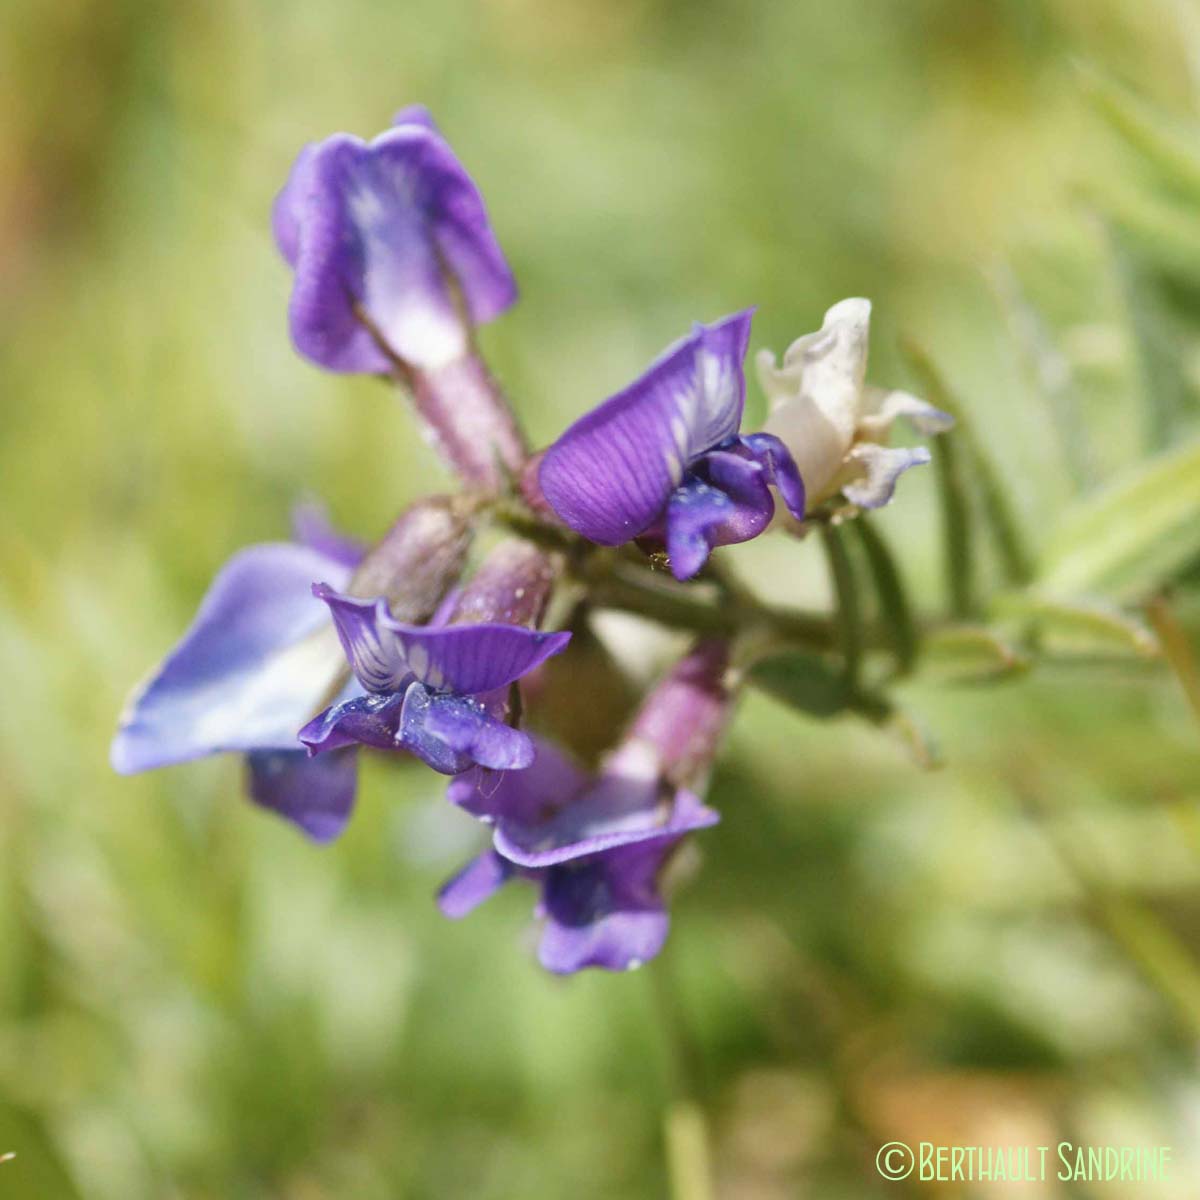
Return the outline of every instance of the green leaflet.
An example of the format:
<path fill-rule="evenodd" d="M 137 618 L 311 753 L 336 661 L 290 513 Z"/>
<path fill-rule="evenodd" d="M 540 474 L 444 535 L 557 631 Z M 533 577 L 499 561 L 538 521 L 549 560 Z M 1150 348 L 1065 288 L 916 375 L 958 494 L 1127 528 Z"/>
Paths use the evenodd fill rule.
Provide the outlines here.
<path fill-rule="evenodd" d="M 1062 597 L 1104 590 L 1136 598 L 1159 587 L 1200 556 L 1200 438 L 1193 438 L 1179 449 L 1158 456 L 1128 472 L 1111 485 L 1089 496 L 1069 510 L 1051 535 L 1044 550 L 1037 583 L 1039 592 Z"/>
<path fill-rule="evenodd" d="M 858 688 L 851 682 L 838 658 L 799 652 L 786 652 L 759 661 L 749 672 L 749 681 L 786 706 L 810 716 L 826 719 L 848 713 L 856 714 L 892 734 L 920 768 L 927 770 L 941 766 L 940 750 L 923 723 L 879 694 Z"/>
<path fill-rule="evenodd" d="M 1145 414 L 1146 444 L 1150 450 L 1161 450 L 1172 442 L 1187 418 L 1195 412 L 1195 398 L 1183 367 L 1183 356 L 1177 321 L 1166 302 L 1158 273 L 1136 253 L 1122 230 L 1115 226 L 1110 229 L 1116 275 L 1123 295 L 1139 363 L 1142 382 L 1141 397 Z"/>
<path fill-rule="evenodd" d="M 1024 620 L 1051 644 L 1064 645 L 1076 651 L 1122 651 L 1142 657 L 1156 657 L 1160 652 L 1159 642 L 1147 624 L 1111 605 L 1097 601 L 1064 601 L 1031 593 L 1010 593 L 994 598 L 992 612 L 999 617 Z"/>
<path fill-rule="evenodd" d="M 760 660 L 749 671 L 749 681 L 789 707 L 814 716 L 826 718 L 850 711 L 860 712 L 874 720 L 883 720 L 891 710 L 885 700 L 862 691 L 848 678 L 841 657 L 790 651 Z"/>
<path fill-rule="evenodd" d="M 956 625 L 929 632 L 923 643 L 921 676 L 950 684 L 972 684 L 992 682 L 1011 677 L 1028 669 L 1031 660 L 992 628 L 981 625 Z"/>

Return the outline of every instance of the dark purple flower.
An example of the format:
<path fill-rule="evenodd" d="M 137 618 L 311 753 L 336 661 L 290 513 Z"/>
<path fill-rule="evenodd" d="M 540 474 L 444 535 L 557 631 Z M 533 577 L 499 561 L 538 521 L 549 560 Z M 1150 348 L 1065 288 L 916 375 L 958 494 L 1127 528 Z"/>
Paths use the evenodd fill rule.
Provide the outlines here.
<path fill-rule="evenodd" d="M 544 633 L 517 625 L 496 623 L 420 626 L 394 620 L 386 600 L 358 600 L 323 584 L 312 589 L 331 611 L 347 659 L 364 692 L 332 706 L 301 729 L 300 736 L 312 755 L 358 743 L 383 749 L 407 749 L 438 771 L 452 775 L 477 765 L 497 770 L 525 768 L 535 759 L 530 737 L 502 721 L 508 686 L 566 647 L 570 633 Z"/>
<path fill-rule="evenodd" d="M 554 747 L 540 742 L 535 762 L 527 770 L 497 778 L 473 771 L 454 778 L 447 789 L 451 801 L 493 827 L 492 847 L 446 885 L 438 899 L 444 913 L 462 917 L 509 879 L 523 877 L 542 889 L 538 915 L 546 919 L 538 956 L 545 967 L 560 974 L 591 966 L 624 970 L 653 958 L 662 947 L 670 923 L 659 887 L 663 868 L 685 835 L 720 819 L 690 788 L 706 774 L 733 706 L 736 680 L 730 680 L 726 645 L 718 641 L 700 642 L 650 693 L 623 740 L 596 775 L 584 771 Z"/>
<path fill-rule="evenodd" d="M 289 313 L 293 340 L 301 353 L 327 369 L 345 372 L 390 373 L 394 365 L 388 352 L 414 367 L 433 369 L 463 358 L 470 351 L 471 327 L 494 319 L 516 300 L 515 282 L 492 231 L 480 193 L 423 107 L 399 112 L 394 126 L 368 143 L 348 134 L 337 134 L 303 148 L 273 208 L 275 240 L 295 274 Z"/>
<path fill-rule="evenodd" d="M 643 376 L 572 425 L 544 455 L 539 472 L 540 489 L 560 519 L 593 542 L 614 546 L 644 535 L 665 541 L 675 577 L 686 580 L 700 570 L 713 547 L 749 540 L 765 529 L 774 514 L 773 485 L 796 518 L 804 517 L 804 486 L 787 448 L 772 434 L 739 435 L 745 395 L 743 363 L 749 338 L 752 309 L 708 325 L 696 325 L 692 333 L 666 350 Z"/>
<path fill-rule="evenodd" d="M 350 677 L 327 607 L 312 595 L 313 580 L 328 579 L 349 588 L 358 580 L 383 584 L 414 617 L 428 615 L 460 568 L 466 548 L 462 521 L 445 501 L 433 500 L 412 507 L 370 553 L 333 531 L 320 513 L 307 506 L 296 514 L 297 534 L 304 544 L 285 543 L 254 546 L 240 552 L 218 573 L 185 637 L 148 682 L 129 700 L 111 749 L 112 765 L 120 773 L 134 773 L 226 751 L 247 754 L 250 793 L 252 799 L 293 821 L 314 840 L 327 841 L 338 835 L 348 819 L 355 794 L 355 754 L 346 751 L 314 764 L 298 741 L 297 732 L 333 694 L 348 698 L 362 691 Z"/>

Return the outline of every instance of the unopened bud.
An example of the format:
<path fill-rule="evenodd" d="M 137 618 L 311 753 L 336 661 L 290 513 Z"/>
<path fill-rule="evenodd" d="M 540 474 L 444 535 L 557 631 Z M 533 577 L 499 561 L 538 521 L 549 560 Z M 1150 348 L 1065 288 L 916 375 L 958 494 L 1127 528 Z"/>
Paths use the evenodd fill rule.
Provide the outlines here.
<path fill-rule="evenodd" d="M 621 755 L 638 747 L 650 747 L 655 757 L 659 776 L 678 786 L 694 786 L 711 765 L 735 703 L 738 681 L 729 664 L 728 643 L 720 639 L 700 640 L 653 689 L 643 703 L 617 753 Z"/>
<path fill-rule="evenodd" d="M 461 574 L 473 532 L 460 502 L 447 497 L 433 497 L 414 504 L 401 515 L 384 536 L 367 554 L 355 572 L 347 589 L 347 594 L 365 598 L 382 596 L 387 599 L 392 615 L 401 622 L 418 623 L 426 621 Z"/>
<path fill-rule="evenodd" d="M 512 538 L 502 542 L 495 547 L 463 590 L 451 618 L 452 624 L 497 622 L 536 628 L 540 623 L 551 595 L 558 571 L 554 557 L 531 543 L 520 539 Z"/>

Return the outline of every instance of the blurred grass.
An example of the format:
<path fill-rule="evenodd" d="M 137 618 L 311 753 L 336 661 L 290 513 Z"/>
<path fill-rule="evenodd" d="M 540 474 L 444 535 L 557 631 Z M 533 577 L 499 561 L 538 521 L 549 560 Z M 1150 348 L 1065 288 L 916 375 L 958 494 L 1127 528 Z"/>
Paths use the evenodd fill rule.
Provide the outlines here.
<path fill-rule="evenodd" d="M 369 381 L 328 378 L 293 356 L 284 331 L 288 278 L 269 241 L 268 205 L 300 143 L 340 127 L 370 134 L 402 103 L 425 100 L 484 189 L 524 299 L 483 341 L 539 442 L 624 381 L 689 323 L 757 302 L 754 343 L 780 350 L 842 295 L 876 300 L 875 381 L 903 384 L 898 332 L 931 349 L 1012 488 L 1018 513 L 1038 542 L 1076 494 L 1077 450 L 994 285 L 997 269 L 1014 270 L 1063 356 L 1097 479 L 1134 462 L 1144 426 L 1139 365 L 1105 238 L 1079 201 L 1081 187 L 1141 184 L 1090 108 L 1074 63 L 1082 58 L 1139 83 L 1152 102 L 1185 116 L 1194 105 L 1185 6 L 1147 0 L 920 0 L 902 4 L 496 0 L 416 9 L 355 0 L 332 6 L 241 0 L 173 4 L 15 1 L 0 12 L 0 387 L 3 395 L 0 656 L 0 1122 L 0 1195 L 126 1200 L 148 1197 L 656 1197 L 664 1194 L 660 1121 L 667 1094 L 666 1049 L 645 979 L 587 975 L 564 984 L 539 974 L 525 950 L 531 895 L 516 888 L 459 926 L 442 921 L 429 898 L 478 837 L 442 805 L 429 774 L 373 761 L 349 835 L 320 852 L 240 801 L 237 764 L 217 761 L 124 781 L 109 773 L 106 748 L 125 691 L 174 640 L 219 564 L 242 543 L 282 536 L 293 498 L 315 491 L 351 529 L 375 534 L 408 497 L 446 484 L 395 397 Z M 667 966 L 679 978 L 714 1117 L 722 1197 L 881 1196 L 873 1152 L 885 1140 L 1172 1144 L 1175 1182 L 1147 1195 L 1194 1196 L 1200 1173 L 1195 1035 L 1109 927 L 1057 846 L 1072 845 L 1104 888 L 1153 916 L 1192 957 L 1197 951 L 1196 733 L 1182 697 L 1163 671 L 1079 664 L 996 689 L 942 690 L 918 678 L 902 695 L 936 733 L 949 769 L 921 775 L 877 729 L 797 719 L 752 696 L 713 790 L 725 822 L 701 838 L 703 869 L 678 898 Z M 881 521 L 919 598 L 941 595 L 935 490 L 929 471 Z M 825 586 L 816 547 L 762 542 L 733 553 L 775 595 L 819 599 Z M 1194 333 L 1181 360 L 1195 386 Z M 1173 295 L 1195 328 L 1195 298 Z"/>

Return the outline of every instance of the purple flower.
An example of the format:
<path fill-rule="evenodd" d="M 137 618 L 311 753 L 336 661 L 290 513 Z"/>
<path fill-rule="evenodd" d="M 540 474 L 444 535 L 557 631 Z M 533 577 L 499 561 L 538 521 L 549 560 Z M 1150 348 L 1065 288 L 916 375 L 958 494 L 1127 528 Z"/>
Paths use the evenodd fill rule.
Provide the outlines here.
<path fill-rule="evenodd" d="M 480 194 L 423 107 L 414 107 L 398 113 L 393 128 L 369 143 L 342 133 L 304 148 L 274 206 L 276 243 L 295 273 L 289 314 L 292 339 L 302 355 L 331 370 L 396 375 L 405 383 L 437 449 L 466 482 L 490 492 L 500 492 L 525 463 L 528 449 L 509 405 L 472 346 L 472 329 L 502 313 L 516 299 L 515 283 L 491 229 Z"/>
<path fill-rule="evenodd" d="M 666 350 L 643 376 L 572 425 L 545 454 L 538 473 L 541 492 L 562 521 L 594 542 L 614 546 L 645 535 L 665 542 L 674 576 L 685 580 L 701 569 L 713 547 L 745 541 L 758 535 L 769 524 L 775 507 L 769 486 L 775 486 L 794 517 L 804 517 L 804 487 L 789 451 L 771 434 L 739 435 L 745 396 L 743 363 L 749 338 L 752 309 L 708 325 L 695 325 L 693 332 Z"/>
<path fill-rule="evenodd" d="M 648 695 L 626 736 L 596 776 L 585 771 L 552 746 L 542 743 L 530 769 L 496 779 L 476 771 L 457 776 L 448 787 L 449 800 L 493 827 L 492 846 L 445 886 L 438 902 L 451 918 L 465 915 L 511 878 L 532 880 L 542 891 L 537 914 L 546 920 L 538 954 L 545 968 L 566 974 L 591 965 L 620 971 L 641 964 L 659 953 L 670 923 L 660 889 L 662 870 L 687 833 L 717 823 L 719 815 L 705 806 L 691 787 L 707 773 L 732 709 L 737 680 L 729 675 L 727 646 L 717 640 L 698 643 Z"/>
<path fill-rule="evenodd" d="M 111 748 L 112 765 L 120 773 L 133 773 L 224 752 L 247 754 L 250 798 L 289 819 L 316 842 L 336 838 L 350 816 L 356 787 L 356 756 L 347 750 L 314 763 L 298 741 L 298 731 L 332 694 L 348 698 L 362 691 L 349 674 L 327 607 L 311 594 L 314 580 L 329 579 L 341 587 L 371 582 L 392 593 L 414 619 L 429 615 L 460 570 L 466 546 L 463 522 L 447 502 L 435 499 L 413 506 L 369 553 L 331 530 L 321 514 L 307 507 L 296 513 L 296 531 L 301 542 L 253 546 L 237 554 L 215 578 L 190 629 L 154 675 L 129 701 Z"/>
<path fill-rule="evenodd" d="M 396 358 L 414 367 L 431 370 L 464 358 L 469 353 L 472 327 L 494 319 L 516 300 L 515 282 L 492 231 L 480 193 L 423 107 L 400 112 L 393 127 L 368 143 L 348 134 L 337 134 L 302 149 L 273 209 L 276 243 L 295 273 L 289 313 L 292 337 L 298 350 L 317 364 L 339 372 L 389 373 Z"/>
<path fill-rule="evenodd" d="M 613 757 L 599 776 L 590 776 L 551 746 L 539 742 L 536 760 L 528 770 L 487 781 L 473 771 L 450 782 L 450 800 L 495 826 L 494 847 L 474 860 L 442 889 L 438 903 L 449 917 L 463 917 L 511 878 L 526 878 L 541 888 L 538 914 L 545 922 L 538 953 L 543 966 L 556 973 L 570 973 L 591 965 L 621 971 L 650 960 L 662 949 L 670 921 L 658 886 L 662 868 L 687 832 L 715 824 L 720 818 L 689 790 L 664 785 L 653 755 L 632 743 Z"/>
<path fill-rule="evenodd" d="M 299 737 L 313 755 L 358 743 L 382 749 L 407 749 L 436 770 L 452 775 L 477 765 L 497 770 L 528 768 L 536 753 L 529 736 L 502 721 L 508 686 L 566 647 L 570 633 L 544 633 L 517 625 L 489 623 L 423 627 L 395 620 L 385 599 L 359 600 L 321 583 L 312 589 L 332 614 L 346 657 L 363 692 L 333 705 L 302 728 Z"/>

